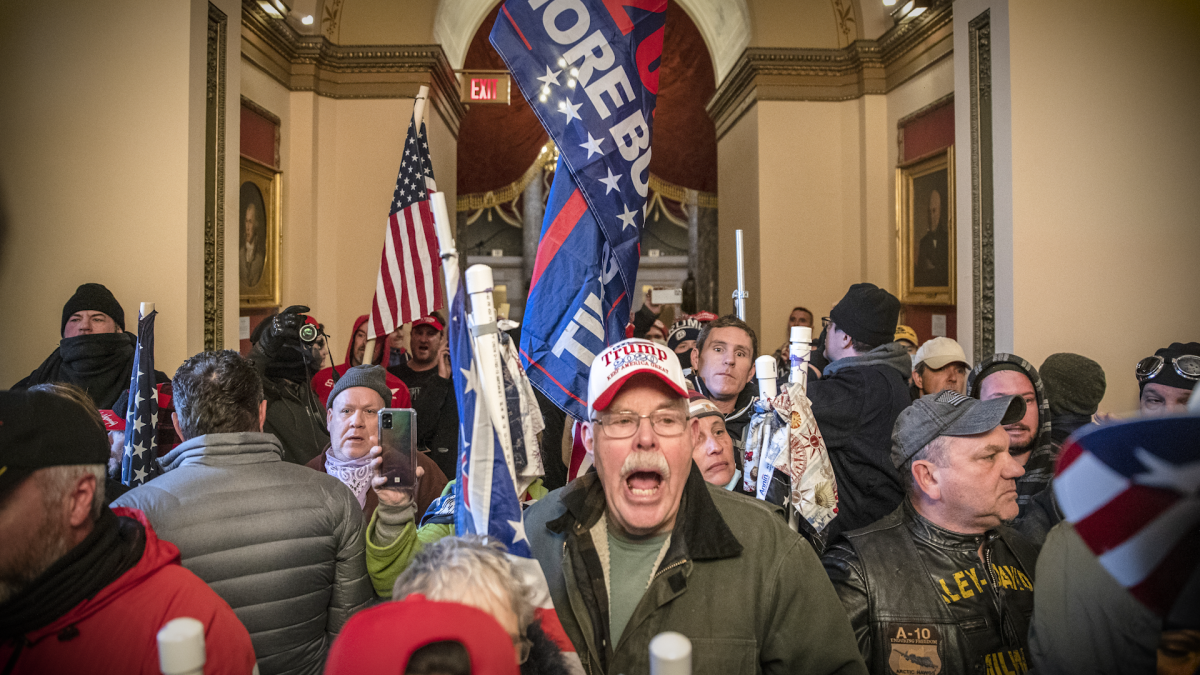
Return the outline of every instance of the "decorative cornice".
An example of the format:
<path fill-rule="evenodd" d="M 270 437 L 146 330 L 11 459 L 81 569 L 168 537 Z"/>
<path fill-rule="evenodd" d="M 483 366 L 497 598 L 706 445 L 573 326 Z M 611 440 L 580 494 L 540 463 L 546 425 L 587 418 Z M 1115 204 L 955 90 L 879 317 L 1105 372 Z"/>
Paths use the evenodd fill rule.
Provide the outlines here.
<path fill-rule="evenodd" d="M 917 19 L 896 25 L 877 40 L 857 40 L 840 49 L 746 48 L 707 106 L 708 113 L 715 123 L 718 138 L 722 137 L 755 102 L 762 100 L 785 101 L 845 101 L 871 94 L 885 94 L 917 74 L 953 50 L 951 0 L 936 0 L 931 8 Z"/>
<path fill-rule="evenodd" d="M 319 95 L 339 99 L 366 98 L 415 98 L 421 85 L 430 86 L 430 103 L 456 138 L 465 109 L 459 98 L 457 77 L 440 45 L 364 45 L 344 46 L 334 44 L 322 35 L 315 36 L 301 35 L 283 20 L 272 19 L 252 0 L 243 0 L 242 56 L 292 91 L 312 91 Z"/>

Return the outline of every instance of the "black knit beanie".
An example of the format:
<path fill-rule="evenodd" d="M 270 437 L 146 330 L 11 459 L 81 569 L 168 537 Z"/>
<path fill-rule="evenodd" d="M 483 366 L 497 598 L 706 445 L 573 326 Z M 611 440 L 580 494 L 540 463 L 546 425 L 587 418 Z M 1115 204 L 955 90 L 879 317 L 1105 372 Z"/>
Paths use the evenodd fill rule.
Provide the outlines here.
<path fill-rule="evenodd" d="M 855 340 L 875 346 L 893 342 L 900 311 L 900 304 L 897 298 L 890 293 L 870 283 L 853 284 L 847 293 L 830 312 L 830 318 L 838 328 Z"/>
<path fill-rule="evenodd" d="M 1155 355 L 1162 357 L 1167 361 L 1155 376 L 1139 382 L 1139 392 L 1143 391 L 1146 384 L 1154 383 L 1187 390 L 1191 390 L 1196 386 L 1196 381 L 1190 380 L 1180 375 L 1175 369 L 1173 362 L 1174 357 L 1186 355 L 1200 356 L 1200 343 L 1195 342 L 1185 343 L 1175 342 L 1168 347 L 1156 350 Z"/>
<path fill-rule="evenodd" d="M 1080 355 L 1071 353 L 1057 353 L 1048 357 L 1038 370 L 1044 386 L 1051 414 L 1057 416 L 1064 414 L 1091 415 L 1095 414 L 1106 390 L 1106 380 L 1104 371 L 1096 361 Z"/>
<path fill-rule="evenodd" d="M 125 330 L 124 311 L 114 296 L 104 285 L 96 283 L 86 283 L 79 286 L 73 296 L 68 300 L 63 309 L 60 335 L 64 334 L 66 324 L 72 315 L 77 312 L 86 310 L 102 312 L 112 318 L 121 329 Z"/>

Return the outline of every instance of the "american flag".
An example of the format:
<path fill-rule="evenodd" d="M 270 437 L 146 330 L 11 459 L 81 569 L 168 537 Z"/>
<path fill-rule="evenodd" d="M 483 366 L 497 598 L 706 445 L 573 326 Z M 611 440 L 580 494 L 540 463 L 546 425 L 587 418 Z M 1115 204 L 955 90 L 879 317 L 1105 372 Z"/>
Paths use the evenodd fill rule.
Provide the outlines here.
<path fill-rule="evenodd" d="M 1087 428 L 1068 440 L 1060 456 L 1054 488 L 1064 515 L 1107 571 L 1139 601 L 1164 617 L 1177 602 L 1200 603 L 1200 598 L 1179 598 L 1187 582 L 1196 573 L 1200 555 L 1200 448 L 1200 416 L 1146 418 L 1128 422 Z"/>
<path fill-rule="evenodd" d="M 157 436 L 158 394 L 155 381 L 154 358 L 154 322 L 157 312 L 153 311 L 147 316 L 140 318 L 134 364 L 129 391 L 129 401 L 126 411 L 125 444 L 122 459 L 121 479 L 123 484 L 135 487 L 147 481 L 153 475 L 153 462 L 157 455 Z"/>
<path fill-rule="evenodd" d="M 479 534 L 504 544 L 530 593 L 542 629 L 560 648 L 571 672 L 582 675 L 582 665 L 556 614 L 545 577 L 538 562 L 533 559 L 526 533 L 516 482 L 520 477 L 502 447 L 484 403 L 480 398 L 480 372 L 464 307 L 469 298 L 464 286 L 461 282 L 452 302 L 448 332 L 460 423 L 457 479 L 453 493 L 456 504 L 455 529 L 457 534 Z M 521 434 L 519 424 L 509 424 L 511 434 Z M 510 406 L 510 415 L 518 415 L 517 406 Z M 534 440 L 529 447 L 537 447 Z"/>
<path fill-rule="evenodd" d="M 441 262 L 429 194 L 436 191 L 424 122 L 418 134 L 414 117 L 409 126 L 402 159 L 390 208 L 385 240 L 368 329 L 368 338 L 372 339 L 392 333 L 399 326 L 426 315 L 442 306 L 438 283 L 441 273 Z"/>

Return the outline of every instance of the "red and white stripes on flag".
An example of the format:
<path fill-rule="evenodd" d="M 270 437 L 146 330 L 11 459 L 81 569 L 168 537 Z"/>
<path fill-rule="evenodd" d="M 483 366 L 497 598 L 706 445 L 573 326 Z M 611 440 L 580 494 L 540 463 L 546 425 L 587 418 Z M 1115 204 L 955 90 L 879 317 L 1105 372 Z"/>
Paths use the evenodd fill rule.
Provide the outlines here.
<path fill-rule="evenodd" d="M 393 333 L 398 327 L 428 314 L 442 306 L 442 294 L 439 287 L 441 260 L 429 195 L 436 190 L 423 122 L 418 133 L 414 118 L 410 123 L 393 199 L 390 207 L 385 239 L 368 328 L 368 339 L 373 339 Z"/>
<path fill-rule="evenodd" d="M 1147 607 L 1165 617 L 1176 603 L 1200 603 L 1200 597 L 1180 597 L 1190 579 L 1200 571 L 1200 446 L 1194 440 L 1200 436 L 1200 417 L 1181 416 L 1144 419 L 1083 429 L 1067 442 L 1058 460 L 1054 489 L 1064 515 L 1111 576 Z"/>

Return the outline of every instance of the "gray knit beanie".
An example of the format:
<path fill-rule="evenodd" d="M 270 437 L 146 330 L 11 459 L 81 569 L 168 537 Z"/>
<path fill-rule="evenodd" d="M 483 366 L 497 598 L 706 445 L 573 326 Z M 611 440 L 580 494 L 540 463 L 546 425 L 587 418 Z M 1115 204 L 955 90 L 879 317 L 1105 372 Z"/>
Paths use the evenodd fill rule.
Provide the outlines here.
<path fill-rule="evenodd" d="M 1074 353 L 1057 353 L 1048 357 L 1038 370 L 1043 382 L 1051 413 L 1055 416 L 1065 414 L 1091 415 L 1095 414 L 1106 390 L 1106 380 L 1104 371 L 1096 361 Z"/>
<path fill-rule="evenodd" d="M 392 393 L 386 383 L 386 372 L 384 368 L 377 365 L 358 365 L 350 368 L 337 380 L 329 394 L 327 401 L 327 408 L 332 409 L 335 400 L 342 391 L 354 387 L 365 387 L 377 392 L 383 400 L 385 408 L 392 404 Z"/>

